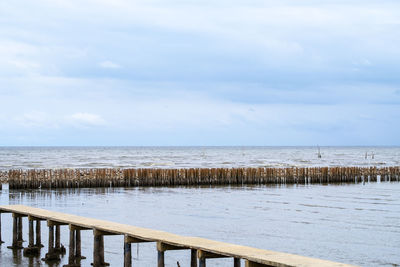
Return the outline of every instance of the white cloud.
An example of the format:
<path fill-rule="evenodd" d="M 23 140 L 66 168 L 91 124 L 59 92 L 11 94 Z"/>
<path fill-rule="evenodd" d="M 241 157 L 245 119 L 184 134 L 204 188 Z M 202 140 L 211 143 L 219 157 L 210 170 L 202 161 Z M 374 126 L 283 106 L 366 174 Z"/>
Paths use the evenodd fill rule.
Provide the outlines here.
<path fill-rule="evenodd" d="M 121 68 L 121 66 L 120 65 L 115 63 L 111 61 L 104 61 L 100 63 L 100 65 L 99 63 L 100 67 L 104 68 L 115 69 Z"/>
<path fill-rule="evenodd" d="M 86 113 L 74 113 L 66 118 L 68 122 L 69 122 L 76 126 L 101 126 L 106 124 L 105 120 L 100 116 L 96 114 Z"/>
<path fill-rule="evenodd" d="M 27 127 L 45 127 L 52 126 L 49 116 L 44 112 L 36 111 L 31 111 L 15 118 L 15 120 L 20 126 Z"/>

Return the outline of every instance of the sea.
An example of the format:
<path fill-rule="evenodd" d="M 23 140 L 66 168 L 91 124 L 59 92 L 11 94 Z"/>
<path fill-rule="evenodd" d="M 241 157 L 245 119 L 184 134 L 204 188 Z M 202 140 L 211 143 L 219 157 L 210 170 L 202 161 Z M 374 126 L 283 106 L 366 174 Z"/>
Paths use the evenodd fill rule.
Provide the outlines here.
<path fill-rule="evenodd" d="M 400 266 L 400 182 L 375 182 L 362 184 L 239 186 L 156 187 L 140 188 L 95 188 L 39 190 L 9 190 L 7 183 L 3 185 L 0 195 L 0 205 L 20 204 L 83 216 L 107 220 L 189 236 L 194 236 L 259 248 L 318 258 L 362 266 Z M 383 167 L 400 165 L 400 147 L 316 147 L 0 147 L 0 170 L 40 168 L 132 168 L 255 167 L 374 166 Z M 5 243 L 0 246 L 0 266 L 49 266 L 40 259 L 47 252 L 44 246 L 41 257 L 24 257 L 21 251 L 15 251 L 5 248 L 11 244 L 12 220 L 10 214 L 1 214 L 2 238 Z M 133 266 L 156 266 L 158 260 L 155 243 L 133 244 Z M 105 259 L 112 266 L 123 266 L 123 236 L 105 236 Z M 189 266 L 190 251 L 166 251 L 166 266 Z M 89 266 L 92 261 L 93 235 L 91 231 L 82 231 L 82 254 L 88 258 L 81 262 L 81 266 Z M 233 266 L 232 258 L 207 260 L 207 266 Z M 62 226 L 61 243 L 68 248 L 68 227 Z M 42 242 L 47 245 L 47 228 L 42 222 Z M 68 253 L 59 262 L 50 266 L 61 266 L 67 263 Z M 24 223 L 24 239 L 27 240 L 27 219 Z"/>

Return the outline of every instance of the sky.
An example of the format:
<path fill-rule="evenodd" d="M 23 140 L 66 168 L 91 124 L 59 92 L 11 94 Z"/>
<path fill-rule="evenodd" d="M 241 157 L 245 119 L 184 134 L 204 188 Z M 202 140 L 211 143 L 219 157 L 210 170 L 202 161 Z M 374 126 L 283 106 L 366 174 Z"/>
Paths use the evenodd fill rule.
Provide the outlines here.
<path fill-rule="evenodd" d="M 400 145 L 400 0 L 370 0 L 291 0 L 270 1 L 266 0 L 189 0 L 185 1 L 169 0 L 1 0 L 0 5 L 0 146 L 131 145 L 135 146 L 240 145 Z"/>

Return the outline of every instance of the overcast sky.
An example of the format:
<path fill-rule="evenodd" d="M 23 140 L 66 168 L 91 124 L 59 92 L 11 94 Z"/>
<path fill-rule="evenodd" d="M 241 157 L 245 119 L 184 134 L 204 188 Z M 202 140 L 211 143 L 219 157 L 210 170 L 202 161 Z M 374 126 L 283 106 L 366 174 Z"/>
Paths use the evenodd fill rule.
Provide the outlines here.
<path fill-rule="evenodd" d="M 118 0 L 0 0 L 0 145 L 355 145 L 400 145 L 400 0 L 340 0 L 332 1 L 292 0 L 269 1 L 265 0 L 212 0 L 192 1 L 150 0 L 144 1 Z"/>

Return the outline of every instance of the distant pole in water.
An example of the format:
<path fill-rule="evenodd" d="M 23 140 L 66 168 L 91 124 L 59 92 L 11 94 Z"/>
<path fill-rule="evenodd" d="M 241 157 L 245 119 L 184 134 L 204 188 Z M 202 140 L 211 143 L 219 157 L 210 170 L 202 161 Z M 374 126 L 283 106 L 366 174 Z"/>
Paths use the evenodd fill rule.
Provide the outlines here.
<path fill-rule="evenodd" d="M 318 158 L 322 158 L 320 151 L 320 147 L 318 145 Z"/>
<path fill-rule="evenodd" d="M 374 152 L 372 152 L 371 157 L 371 159 L 374 159 Z"/>
<path fill-rule="evenodd" d="M 368 155 L 367 151 L 366 153 L 365 151 L 365 159 L 367 159 Z"/>

